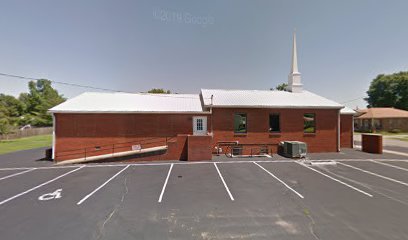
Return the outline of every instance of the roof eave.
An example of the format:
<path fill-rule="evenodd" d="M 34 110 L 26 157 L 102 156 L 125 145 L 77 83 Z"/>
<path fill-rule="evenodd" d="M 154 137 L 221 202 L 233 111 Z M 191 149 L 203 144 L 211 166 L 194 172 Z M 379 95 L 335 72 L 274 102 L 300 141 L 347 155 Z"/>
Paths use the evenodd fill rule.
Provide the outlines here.
<path fill-rule="evenodd" d="M 399 118 L 397 119 L 401 118 L 404 119 L 408 118 L 408 116 L 388 116 L 382 117 L 384 116 L 379 117 L 371 116 L 373 117 L 369 116 L 360 116 L 355 118 L 360 119 L 388 119 L 393 118 L 391 119 Z"/>
<path fill-rule="evenodd" d="M 342 106 L 283 106 L 285 105 L 279 106 L 268 106 L 262 105 L 258 106 L 250 105 L 204 105 L 204 107 L 210 108 L 266 108 L 271 109 L 275 108 L 284 109 L 341 109 L 344 107 Z"/>
<path fill-rule="evenodd" d="M 210 112 L 206 111 L 75 111 L 55 110 L 51 110 L 47 112 L 54 114 L 56 113 L 69 114 L 211 114 Z"/>

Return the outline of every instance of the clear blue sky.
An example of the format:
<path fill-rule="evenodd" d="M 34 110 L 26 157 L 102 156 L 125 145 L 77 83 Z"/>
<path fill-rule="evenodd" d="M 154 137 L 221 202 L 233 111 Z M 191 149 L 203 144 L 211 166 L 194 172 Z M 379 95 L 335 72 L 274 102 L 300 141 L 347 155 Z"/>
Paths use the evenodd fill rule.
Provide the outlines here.
<path fill-rule="evenodd" d="M 292 31 L 297 28 L 299 65 L 304 86 L 308 90 L 337 101 L 342 102 L 364 96 L 371 80 L 379 73 L 391 73 L 408 69 L 408 1 L 377 1 L 373 0 L 327 1 L 254 0 L 180 1 L 54 1 L 8 1 L 3 0 L 0 9 L 0 72 L 135 92 L 146 91 L 151 88 L 163 88 L 180 93 L 198 93 L 201 88 L 268 89 L 286 81 L 290 66 Z M 0 92 L 14 95 L 27 90 L 26 82 L 18 79 L 0 77 Z M 54 85 L 65 97 L 73 97 L 88 89 Z M 351 107 L 365 107 L 365 102 L 361 100 L 345 104 Z"/>

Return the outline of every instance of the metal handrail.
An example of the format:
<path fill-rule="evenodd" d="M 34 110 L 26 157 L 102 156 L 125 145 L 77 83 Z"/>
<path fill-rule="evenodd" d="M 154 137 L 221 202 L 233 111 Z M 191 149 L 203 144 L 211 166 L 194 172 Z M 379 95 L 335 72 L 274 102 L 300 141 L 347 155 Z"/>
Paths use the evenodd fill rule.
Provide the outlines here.
<path fill-rule="evenodd" d="M 104 151 L 111 150 L 114 152 L 115 149 L 119 149 L 131 147 L 129 146 L 117 147 L 116 144 L 111 144 L 113 145 L 104 145 L 103 149 L 101 146 L 87 147 L 81 149 L 77 149 L 69 151 L 70 150 L 63 151 L 64 154 L 58 154 L 57 157 L 60 157 L 74 155 L 78 155 L 84 153 L 90 153 Z M 128 142 L 130 143 L 149 144 L 157 143 L 163 141 L 146 142 L 140 141 L 137 141 L 133 142 Z M 87 149 L 95 149 L 93 150 L 88 150 L 87 152 Z M 66 154 L 65 155 L 66 152 L 71 152 Z M 72 154 L 73 151 L 77 151 L 73 153 Z"/>
<path fill-rule="evenodd" d="M 126 142 L 115 143 L 100 145 L 96 145 L 93 147 L 98 147 L 111 146 L 115 144 L 121 144 L 132 143 L 140 141 L 140 140 L 136 141 L 132 141 Z M 71 149 L 62 151 L 60 152 L 73 151 L 78 150 L 82 150 L 85 148 L 77 148 L 75 149 Z M 148 140 L 152 140 L 160 138 L 165 138 L 163 137 L 155 137 L 153 138 L 143 139 L 143 141 Z M 164 137 L 170 139 L 174 137 Z M 91 148 L 90 146 L 89 148 Z"/>
<path fill-rule="evenodd" d="M 124 142 L 109 144 L 93 146 L 94 147 L 89 147 L 67 150 L 61 151 L 60 153 L 56 155 L 56 157 L 63 157 L 75 155 L 83 155 L 85 159 L 91 155 L 96 152 L 109 151 L 108 153 L 113 155 L 115 152 L 115 150 L 126 148 L 130 147 L 136 143 L 142 145 L 152 144 L 162 142 L 166 145 L 168 144 L 168 141 L 175 137 L 155 137 L 157 138 L 141 139 L 142 140 Z M 119 146 L 117 145 L 122 145 L 124 144 L 129 144 L 126 146 Z M 69 152 L 71 153 L 65 154 L 60 154 L 63 153 L 67 153 L 65 152 Z M 78 152 L 73 153 L 72 154 L 73 150 Z M 151 141 L 154 140 L 156 141 Z M 88 150 L 91 149 L 93 150 Z"/>
<path fill-rule="evenodd" d="M 262 147 L 267 147 L 268 151 L 268 153 L 273 154 L 272 149 L 269 147 L 273 146 L 277 146 L 280 144 L 274 143 L 242 143 L 238 144 L 224 145 L 226 146 L 225 155 L 228 157 L 232 157 L 232 153 L 233 147 L 240 147 L 244 148 L 246 146 L 250 146 L 250 156 L 254 156 L 253 151 L 255 148 L 259 149 Z"/>

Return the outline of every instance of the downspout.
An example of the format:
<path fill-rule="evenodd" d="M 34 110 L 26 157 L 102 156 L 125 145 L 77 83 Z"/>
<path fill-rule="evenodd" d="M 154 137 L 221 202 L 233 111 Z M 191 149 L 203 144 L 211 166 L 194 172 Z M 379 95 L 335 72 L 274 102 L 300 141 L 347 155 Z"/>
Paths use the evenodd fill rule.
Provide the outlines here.
<path fill-rule="evenodd" d="M 338 119 L 337 134 L 337 152 L 340 152 L 340 109 L 338 112 Z"/>
<path fill-rule="evenodd" d="M 211 99 L 210 112 L 210 116 L 211 120 L 210 121 L 211 126 L 210 130 L 211 128 L 211 132 L 212 140 L 214 136 L 213 131 L 213 118 L 212 113 L 213 99 L 213 95 L 211 95 Z"/>
<path fill-rule="evenodd" d="M 52 142 L 52 158 L 55 163 L 55 154 L 56 138 L 55 130 L 56 128 L 56 122 L 54 113 L 52 113 L 53 127 Z"/>
<path fill-rule="evenodd" d="M 352 147 L 354 150 L 354 133 L 355 129 L 354 126 L 354 113 L 352 116 L 352 131 L 351 135 Z"/>

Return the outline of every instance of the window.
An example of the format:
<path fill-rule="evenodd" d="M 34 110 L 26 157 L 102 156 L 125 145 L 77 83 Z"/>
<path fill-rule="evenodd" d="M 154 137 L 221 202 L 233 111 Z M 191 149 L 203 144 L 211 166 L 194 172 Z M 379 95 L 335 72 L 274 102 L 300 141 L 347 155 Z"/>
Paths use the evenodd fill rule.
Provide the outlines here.
<path fill-rule="evenodd" d="M 304 113 L 304 133 L 315 133 L 316 129 L 315 128 L 315 114 L 310 113 L 306 113 L 305 115 Z"/>
<path fill-rule="evenodd" d="M 237 133 L 246 133 L 247 131 L 247 116 L 248 115 L 239 113 L 234 115 L 234 132 Z"/>
<path fill-rule="evenodd" d="M 202 131 L 203 129 L 203 119 L 199 118 L 198 117 L 196 124 L 196 128 L 198 131 Z"/>
<path fill-rule="evenodd" d="M 280 132 L 280 115 L 276 113 L 274 113 L 269 115 L 269 132 Z"/>

